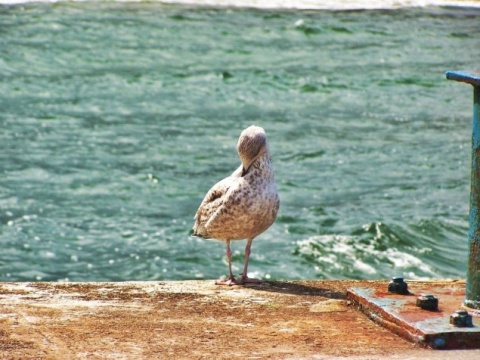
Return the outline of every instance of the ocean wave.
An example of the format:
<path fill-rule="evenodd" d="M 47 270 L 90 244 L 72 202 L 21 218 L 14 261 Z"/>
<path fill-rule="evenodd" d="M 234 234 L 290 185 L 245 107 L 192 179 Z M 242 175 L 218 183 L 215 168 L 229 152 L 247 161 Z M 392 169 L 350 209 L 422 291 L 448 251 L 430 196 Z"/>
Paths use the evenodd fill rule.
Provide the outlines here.
<path fill-rule="evenodd" d="M 447 264 L 444 264 L 433 244 L 427 244 L 420 242 L 418 238 L 414 242 L 407 238 L 412 235 L 403 234 L 401 230 L 393 229 L 382 223 L 377 222 L 368 224 L 348 235 L 316 235 L 297 241 L 296 247 L 293 254 L 299 257 L 306 263 L 313 267 L 318 277 L 327 278 L 338 278 L 340 274 L 345 278 L 358 279 L 367 279 L 388 278 L 394 276 L 401 276 L 411 279 L 441 278 L 446 275 L 439 269 L 447 268 Z M 430 260 L 425 254 L 426 251 L 435 253 L 434 259 Z"/>
<path fill-rule="evenodd" d="M 267 0 L 263 1 L 255 0 L 153 0 L 153 2 L 161 4 L 172 4 L 202 6 L 215 7 L 230 7 L 247 8 L 264 9 L 309 10 L 362 10 L 385 9 L 393 9 L 413 7 L 426 7 L 430 6 L 453 7 L 480 7 L 480 1 L 444 0 L 349 0 L 340 2 L 335 0 Z M 106 2 L 101 0 L 0 0 L 0 4 L 9 5 L 40 2 L 46 3 L 69 2 Z M 113 2 L 142 2 L 144 0 L 114 0 Z"/>

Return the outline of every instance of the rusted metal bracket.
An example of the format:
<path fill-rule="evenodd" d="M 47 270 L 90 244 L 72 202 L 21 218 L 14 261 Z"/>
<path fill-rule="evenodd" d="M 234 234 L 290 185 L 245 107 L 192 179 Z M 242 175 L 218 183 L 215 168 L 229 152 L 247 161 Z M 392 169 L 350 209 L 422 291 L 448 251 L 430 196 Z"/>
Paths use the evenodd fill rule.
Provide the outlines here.
<path fill-rule="evenodd" d="M 409 294 L 392 293 L 387 287 L 375 286 L 368 288 L 349 288 L 346 295 L 352 306 L 366 314 L 370 319 L 400 336 L 421 346 L 437 349 L 445 349 L 480 348 L 480 311 L 466 308 L 461 308 L 462 302 L 465 297 L 465 281 L 409 281 Z"/>

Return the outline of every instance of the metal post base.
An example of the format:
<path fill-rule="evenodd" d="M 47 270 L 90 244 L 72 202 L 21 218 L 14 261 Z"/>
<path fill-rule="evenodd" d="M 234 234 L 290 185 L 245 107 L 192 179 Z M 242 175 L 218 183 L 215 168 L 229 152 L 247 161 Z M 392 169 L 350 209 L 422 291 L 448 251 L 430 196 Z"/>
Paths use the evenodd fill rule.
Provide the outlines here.
<path fill-rule="evenodd" d="M 347 296 L 352 305 L 367 315 L 369 318 L 400 336 L 421 346 L 436 349 L 480 349 L 480 311 L 464 308 L 462 304 L 465 297 L 465 281 L 408 281 L 409 294 L 405 295 L 389 292 L 387 281 L 383 287 L 379 285 L 368 288 L 354 288 L 348 289 Z M 423 293 L 438 299 L 438 308 L 423 308 L 418 306 L 417 300 Z M 468 321 L 463 322 L 464 326 L 460 325 L 465 317 Z"/>

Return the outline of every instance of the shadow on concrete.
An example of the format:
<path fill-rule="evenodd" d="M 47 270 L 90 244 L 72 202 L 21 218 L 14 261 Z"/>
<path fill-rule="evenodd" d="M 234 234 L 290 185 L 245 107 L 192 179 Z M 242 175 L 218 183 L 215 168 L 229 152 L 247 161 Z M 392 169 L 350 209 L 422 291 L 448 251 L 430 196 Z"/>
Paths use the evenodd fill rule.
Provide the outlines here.
<path fill-rule="evenodd" d="M 279 293 L 286 294 L 308 296 L 317 296 L 332 299 L 346 299 L 346 292 L 325 288 L 312 286 L 304 284 L 298 282 L 276 281 L 265 281 L 259 284 L 244 284 L 243 286 L 250 289 L 260 291 Z"/>

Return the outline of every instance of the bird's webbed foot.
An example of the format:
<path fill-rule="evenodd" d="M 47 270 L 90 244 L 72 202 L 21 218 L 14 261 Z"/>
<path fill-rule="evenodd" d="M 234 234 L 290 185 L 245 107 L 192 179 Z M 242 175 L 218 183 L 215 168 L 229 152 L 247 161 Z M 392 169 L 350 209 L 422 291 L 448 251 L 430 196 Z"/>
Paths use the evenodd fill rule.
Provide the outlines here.
<path fill-rule="evenodd" d="M 218 280 L 214 283 L 217 285 L 226 285 L 228 286 L 239 285 L 243 283 L 238 281 L 232 276 L 227 279 L 223 280 Z"/>

